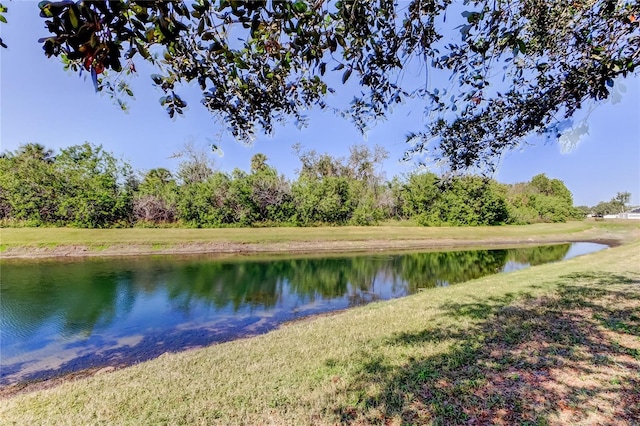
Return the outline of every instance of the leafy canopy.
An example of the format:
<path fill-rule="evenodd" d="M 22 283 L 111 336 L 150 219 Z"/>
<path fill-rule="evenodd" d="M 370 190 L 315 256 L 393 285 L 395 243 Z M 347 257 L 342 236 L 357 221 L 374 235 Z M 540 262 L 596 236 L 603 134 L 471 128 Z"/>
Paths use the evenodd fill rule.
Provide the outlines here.
<path fill-rule="evenodd" d="M 412 98 L 424 101 L 428 117 L 423 128 L 407 135 L 411 146 L 406 157 L 416 154 L 447 160 L 452 170 L 491 167 L 499 154 L 520 144 L 532 131 L 556 136 L 563 119 L 572 116 L 587 99 L 606 100 L 616 78 L 630 76 L 640 61 L 640 2 L 627 0 L 574 0 L 569 2 L 538 0 L 465 0 L 463 5 L 447 0 L 306 1 L 241 0 L 149 1 L 140 0 L 40 2 L 39 6 L 50 35 L 41 40 L 46 55 L 61 57 L 67 68 L 90 72 L 97 90 L 106 90 L 117 96 L 132 94 L 121 74 L 135 71 L 135 61 L 147 60 L 158 68 L 150 78 L 164 93 L 160 101 L 170 116 L 183 113 L 186 103 L 177 92 L 181 83 L 198 82 L 204 107 L 225 122 L 234 136 L 245 142 L 253 139 L 256 127 L 270 134 L 276 122 L 293 119 L 305 124 L 304 111 L 314 107 L 327 108 L 327 95 L 339 81 L 357 80 L 360 90 L 348 108 L 339 112 L 347 116 L 363 131 L 372 123 L 387 116 L 393 104 Z M 420 64 L 426 84 L 411 88 L 402 73 Z M 430 88 L 429 73 L 448 75 L 452 88 Z"/>

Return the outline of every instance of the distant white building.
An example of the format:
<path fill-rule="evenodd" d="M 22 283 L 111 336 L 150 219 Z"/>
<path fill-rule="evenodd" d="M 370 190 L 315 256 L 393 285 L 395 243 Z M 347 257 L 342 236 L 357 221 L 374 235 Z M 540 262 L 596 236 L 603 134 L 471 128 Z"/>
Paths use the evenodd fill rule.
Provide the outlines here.
<path fill-rule="evenodd" d="M 640 207 L 638 207 L 623 213 L 612 215 L 604 215 L 605 220 L 606 219 L 629 219 L 640 220 Z"/>

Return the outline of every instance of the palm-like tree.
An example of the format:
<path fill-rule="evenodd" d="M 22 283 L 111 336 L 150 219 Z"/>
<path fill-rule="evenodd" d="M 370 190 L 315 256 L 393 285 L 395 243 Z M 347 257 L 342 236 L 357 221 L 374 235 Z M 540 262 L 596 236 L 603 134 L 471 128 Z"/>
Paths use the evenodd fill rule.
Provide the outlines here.
<path fill-rule="evenodd" d="M 267 167 L 266 163 L 267 159 L 266 155 L 262 153 L 256 153 L 251 159 L 251 172 L 254 173 L 258 172 L 266 168 Z"/>
<path fill-rule="evenodd" d="M 38 143 L 29 143 L 20 146 L 13 154 L 14 158 L 29 159 L 33 159 L 48 163 L 52 163 L 56 159 L 53 155 L 53 150 L 45 148 L 44 146 Z"/>

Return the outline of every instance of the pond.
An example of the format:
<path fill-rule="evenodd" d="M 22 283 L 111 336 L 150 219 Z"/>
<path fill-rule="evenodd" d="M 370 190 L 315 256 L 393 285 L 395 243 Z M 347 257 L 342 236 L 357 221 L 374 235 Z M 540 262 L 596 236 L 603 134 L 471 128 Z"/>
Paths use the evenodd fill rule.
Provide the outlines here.
<path fill-rule="evenodd" d="M 42 379 L 94 367 L 131 364 L 156 357 L 162 354 L 266 332 L 284 322 L 311 315 L 409 295 L 424 289 L 450 285 L 487 275 L 560 260 L 603 249 L 606 245 L 591 243 L 574 243 L 548 246 L 493 250 L 393 253 L 256 258 L 247 256 L 221 257 L 187 257 L 165 256 L 68 260 L 2 261 L 0 278 L 0 327 L 1 333 L 0 384 L 5 385 L 21 381 Z"/>

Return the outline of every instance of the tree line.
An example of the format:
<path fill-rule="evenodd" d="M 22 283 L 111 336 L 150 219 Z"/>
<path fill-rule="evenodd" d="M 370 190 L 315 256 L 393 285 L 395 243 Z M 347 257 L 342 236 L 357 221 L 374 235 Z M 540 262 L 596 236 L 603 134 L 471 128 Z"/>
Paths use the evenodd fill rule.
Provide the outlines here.
<path fill-rule="evenodd" d="M 63 149 L 57 154 L 39 144 L 26 144 L 13 151 L 0 154 L 0 219 L 2 226 L 69 226 L 93 228 L 143 226 L 183 226 L 187 227 L 371 225 L 390 220 L 410 220 L 420 225 L 437 226 L 524 224 L 539 222 L 562 222 L 583 217 L 583 213 L 573 206 L 572 195 L 561 180 L 549 178 L 543 174 L 535 176 L 529 182 L 507 185 L 485 177 L 470 175 L 447 177 L 425 172 L 386 179 L 381 167 L 388 154 L 383 148 L 353 145 L 347 158 L 339 158 L 294 146 L 301 164 L 297 177 L 293 180 L 287 178 L 270 165 L 264 153 L 252 156 L 250 171 L 236 169 L 229 173 L 216 170 L 208 155 L 188 145 L 179 155 L 180 161 L 176 172 L 161 167 L 138 173 L 126 161 L 118 159 L 100 146 L 86 143 Z"/>
<path fill-rule="evenodd" d="M 623 213 L 627 210 L 631 195 L 629 192 L 618 192 L 615 197 L 612 197 L 610 201 L 601 201 L 596 205 L 591 207 L 579 206 L 578 208 L 582 210 L 586 214 L 590 214 L 599 217 L 606 215 Z"/>

